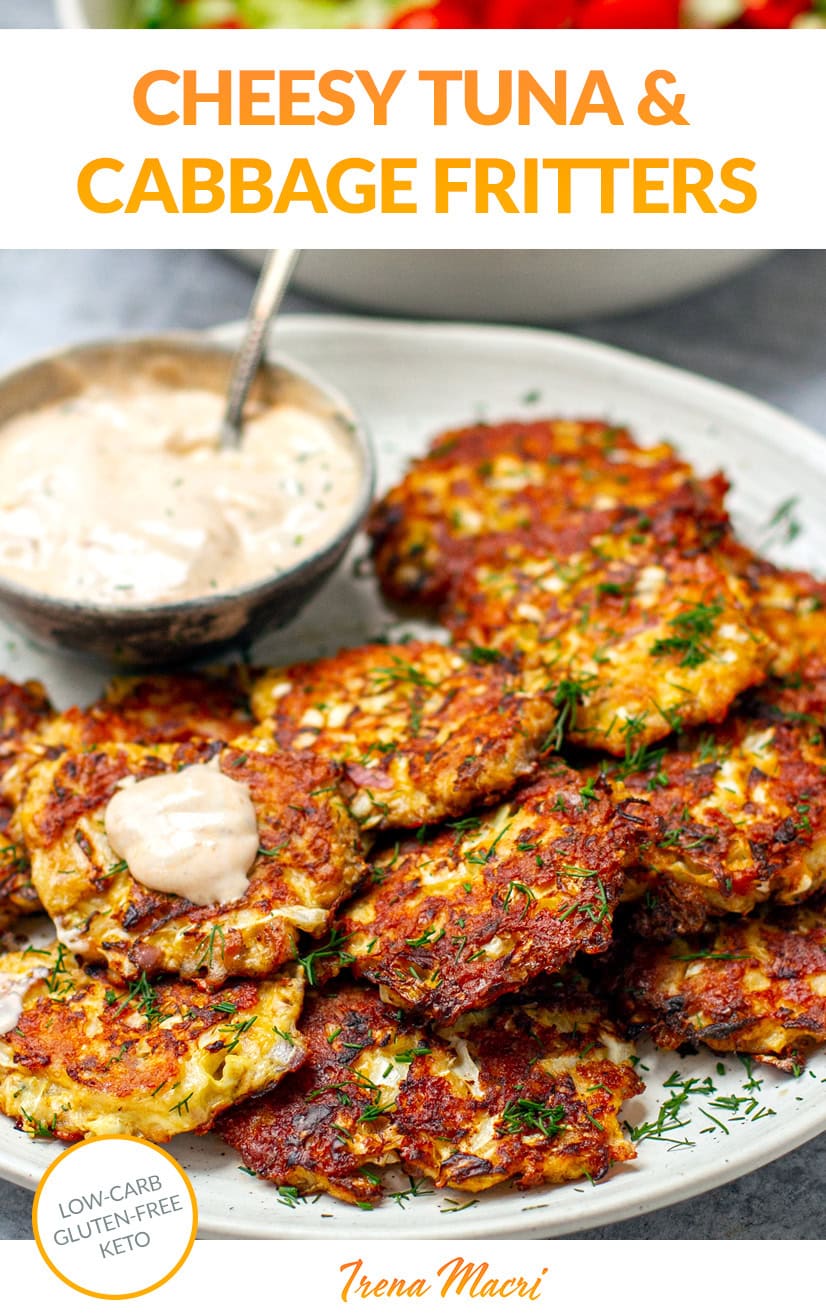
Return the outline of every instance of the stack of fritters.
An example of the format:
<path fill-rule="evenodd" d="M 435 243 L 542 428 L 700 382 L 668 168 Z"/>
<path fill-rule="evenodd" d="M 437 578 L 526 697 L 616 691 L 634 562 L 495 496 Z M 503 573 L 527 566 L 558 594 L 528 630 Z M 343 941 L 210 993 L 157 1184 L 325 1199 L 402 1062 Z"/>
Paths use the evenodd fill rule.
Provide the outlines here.
<path fill-rule="evenodd" d="M 0 996 L 22 999 L 20 1025 L 0 1039 L 0 1106 L 30 1132 L 67 1138 L 120 1129 L 156 1139 L 215 1125 L 253 1173 L 290 1193 L 323 1191 L 366 1206 L 382 1198 L 387 1165 L 440 1187 L 477 1192 L 508 1180 L 522 1187 L 603 1174 L 635 1153 L 620 1123 L 621 1104 L 641 1091 L 629 1040 L 644 1030 L 666 1049 L 694 1043 L 745 1051 L 796 1072 L 810 1047 L 826 1039 L 826 920 L 814 898 L 826 883 L 826 657 L 826 586 L 758 559 L 735 540 L 725 509 L 726 480 L 700 479 L 667 443 L 641 448 L 627 431 L 595 422 L 541 421 L 469 428 L 440 438 L 370 518 L 378 577 L 389 597 L 423 605 L 451 631 L 452 641 L 375 644 L 277 669 L 121 680 L 92 708 L 52 715 L 40 690 L 8 691 L 8 754 L 0 763 L 18 894 L 0 884 L 0 912 L 10 922 L 42 901 L 61 943 L 0 957 Z M 110 847 L 102 818 L 118 783 L 212 760 L 250 791 L 261 842 L 243 899 L 206 909 L 141 886 Z"/>
<path fill-rule="evenodd" d="M 292 1188 L 329 1190 L 362 1203 L 380 1195 L 379 1167 L 392 1162 L 444 1185 L 478 1190 L 509 1178 L 523 1184 L 601 1174 L 633 1154 L 617 1122 L 620 1104 L 639 1089 L 627 1047 L 576 978 L 529 1001 L 511 994 L 565 968 L 577 954 L 604 951 L 638 823 L 632 809 L 616 808 L 603 781 L 547 757 L 558 731 L 559 708 L 546 679 L 482 651 L 470 655 L 437 643 L 372 646 L 284 670 L 209 677 L 155 677 L 117 686 L 92 708 L 51 716 L 18 760 L 16 825 L 28 851 L 37 893 L 58 931 L 58 944 L 0 958 L 0 993 L 22 999 L 20 1022 L 6 1037 L 0 1104 L 28 1132 L 65 1138 L 121 1130 L 163 1140 L 177 1131 L 208 1129 L 226 1106 L 237 1106 L 219 1125 L 253 1170 Z M 103 814 L 119 783 L 211 760 L 249 789 L 259 824 L 260 849 L 244 897 L 229 906 L 203 908 L 141 886 L 108 844 Z M 369 914 L 381 925 L 381 949 L 352 932 Z M 412 991 L 417 965 L 431 957 L 440 964 Z M 382 982 L 400 974 L 408 981 L 386 1000 Z M 441 1119 L 426 1093 L 442 1087 Z M 394 906 L 399 885 L 406 911 Z"/>
<path fill-rule="evenodd" d="M 431 605 L 459 644 L 481 646 L 531 674 L 544 673 L 558 711 L 556 744 L 570 746 L 581 771 L 590 761 L 605 772 L 615 803 L 644 819 L 635 859 L 626 867 L 612 955 L 611 999 L 663 1046 L 733 1035 L 742 1049 L 780 1058 L 823 1039 L 816 974 L 789 969 L 798 1002 L 790 1011 L 787 989 L 767 989 L 785 976 L 779 958 L 757 953 L 758 940 L 775 930 L 791 963 L 812 953 L 820 916 L 814 900 L 826 881 L 826 586 L 803 572 L 777 568 L 738 543 L 725 512 L 725 479 L 700 479 L 666 444 L 640 449 L 627 432 L 591 423 L 541 421 L 472 428 L 441 437 L 379 505 L 372 518 L 376 568 L 387 596 Z M 704 966 L 718 937 L 741 936 L 752 947 L 745 973 L 692 969 L 692 991 L 684 991 L 673 966 L 682 935 L 705 936 Z M 804 1024 L 787 1034 L 792 1016 Z"/>
<path fill-rule="evenodd" d="M 562 733 L 555 690 L 543 673 L 481 647 L 465 650 L 417 641 L 364 648 L 259 675 L 251 690 L 260 741 L 340 766 L 351 811 L 373 842 L 365 883 L 341 908 L 327 943 L 304 957 L 311 988 L 303 1022 L 308 1063 L 272 1095 L 226 1115 L 219 1127 L 255 1173 L 295 1190 L 329 1190 L 344 1199 L 370 1202 L 382 1194 L 377 1167 L 398 1161 L 410 1175 L 476 1191 L 510 1178 L 523 1185 L 605 1173 L 612 1163 L 632 1157 L 616 1117 L 623 1100 L 639 1090 L 628 1048 L 579 982 L 569 981 L 564 1002 L 550 986 L 532 1003 L 515 994 L 565 970 L 579 952 L 594 955 L 609 946 L 611 923 L 640 824 L 632 807 L 615 806 L 603 781 L 548 756 Z M 594 1053 L 585 1062 L 582 1039 L 587 1033 Z"/>
<path fill-rule="evenodd" d="M 12 817 L 39 901 L 54 922 L 59 941 L 42 949 L 30 947 L 0 956 L 0 1003 L 20 1002 L 20 1019 L 0 1040 L 0 1107 L 31 1133 L 69 1140 L 103 1131 L 134 1133 L 162 1141 L 183 1130 L 206 1131 L 223 1109 L 248 1095 L 269 1090 L 305 1057 L 297 1027 L 304 991 L 304 973 L 297 961 L 299 934 L 323 937 L 338 903 L 357 886 L 365 871 L 363 839 L 339 789 L 340 771 L 319 759 L 272 750 L 250 736 L 255 722 L 242 692 L 242 672 L 211 676 L 151 677 L 116 684 L 97 705 L 44 720 L 20 748 L 14 768 L 18 804 Z M 107 804 L 124 778 L 137 780 L 215 758 L 224 773 L 247 786 L 258 820 L 260 848 L 243 898 L 227 905 L 204 907 L 142 887 L 110 847 L 103 822 Z"/>
<path fill-rule="evenodd" d="M 411 1176 L 421 1175 L 439 1186 L 477 1192 L 510 1179 L 525 1187 L 589 1175 L 598 1180 L 614 1164 L 634 1155 L 617 1118 L 622 1103 L 642 1090 L 619 1035 L 580 986 L 546 992 L 541 1002 L 526 1000 L 463 1015 L 454 1027 L 418 1025 L 383 1001 L 374 987 L 340 982 L 309 994 L 303 1024 L 309 1060 L 272 1095 L 223 1116 L 222 1133 L 257 1176 L 307 1192 L 327 1191 L 344 1200 L 370 1203 L 382 1197 L 382 1184 L 375 1168 L 400 1160 Z"/>

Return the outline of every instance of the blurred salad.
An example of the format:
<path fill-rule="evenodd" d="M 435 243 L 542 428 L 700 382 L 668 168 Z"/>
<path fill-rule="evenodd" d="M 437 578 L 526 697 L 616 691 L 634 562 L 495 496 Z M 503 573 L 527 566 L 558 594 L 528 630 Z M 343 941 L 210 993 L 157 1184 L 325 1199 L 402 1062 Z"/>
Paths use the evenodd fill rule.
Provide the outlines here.
<path fill-rule="evenodd" d="M 635 28 L 726 27 L 780 28 L 826 26 L 826 0 L 426 0 L 425 4 L 411 0 L 134 0 L 135 22 L 142 27 L 189 28 L 340 28 L 344 27 L 441 28 Z"/>

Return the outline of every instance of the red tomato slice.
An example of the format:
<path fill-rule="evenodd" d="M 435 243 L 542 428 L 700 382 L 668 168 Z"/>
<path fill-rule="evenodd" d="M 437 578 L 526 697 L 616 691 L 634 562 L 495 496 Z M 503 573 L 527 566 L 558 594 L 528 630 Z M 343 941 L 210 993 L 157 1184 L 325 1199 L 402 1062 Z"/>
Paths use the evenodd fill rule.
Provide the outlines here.
<path fill-rule="evenodd" d="M 602 29 L 662 29 L 679 27 L 679 0 L 585 0 L 576 9 L 573 26 L 579 28 Z"/>
<path fill-rule="evenodd" d="M 460 0 L 438 0 L 434 5 L 420 5 L 405 10 L 394 18 L 389 26 L 395 29 L 435 29 L 472 28 L 482 26 L 471 6 Z"/>
<path fill-rule="evenodd" d="M 553 29 L 569 27 L 574 23 L 575 0 L 488 0 L 485 27 L 498 29 L 537 28 Z"/>

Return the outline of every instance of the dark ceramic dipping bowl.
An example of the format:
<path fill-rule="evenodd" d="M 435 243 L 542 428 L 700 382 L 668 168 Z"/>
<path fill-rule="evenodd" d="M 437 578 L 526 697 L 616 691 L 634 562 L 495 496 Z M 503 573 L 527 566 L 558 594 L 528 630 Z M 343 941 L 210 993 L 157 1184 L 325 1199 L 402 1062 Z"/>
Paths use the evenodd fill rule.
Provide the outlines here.
<path fill-rule="evenodd" d="M 47 647 L 75 650 L 129 666 L 167 665 L 206 656 L 231 645 L 242 645 L 291 621 L 326 581 L 343 556 L 364 519 L 373 495 L 375 466 L 371 443 L 364 426 L 348 402 L 331 388 L 280 356 L 267 358 L 251 395 L 257 399 L 295 403 L 337 426 L 351 447 L 361 472 L 358 491 L 343 529 L 326 544 L 293 567 L 229 592 L 144 607 L 120 607 L 57 598 L 0 577 L 0 616 Z M 94 380 L 102 382 L 125 371 L 148 374 L 154 380 L 225 393 L 233 351 L 195 334 L 120 340 L 83 346 L 29 364 L 0 380 L 0 443 L 3 426 L 19 414 L 73 395 Z"/>

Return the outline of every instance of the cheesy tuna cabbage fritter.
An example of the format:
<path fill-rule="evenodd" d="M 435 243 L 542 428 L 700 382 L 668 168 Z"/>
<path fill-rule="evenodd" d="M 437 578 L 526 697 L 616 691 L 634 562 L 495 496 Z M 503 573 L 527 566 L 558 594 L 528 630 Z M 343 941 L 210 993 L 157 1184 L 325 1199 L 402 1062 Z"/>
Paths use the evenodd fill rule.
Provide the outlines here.
<path fill-rule="evenodd" d="M 400 1136 L 392 1118 L 398 1089 L 415 1055 L 427 1049 L 424 1030 L 400 1016 L 399 1011 L 382 1002 L 375 989 L 340 979 L 332 987 L 308 992 L 301 1027 L 307 1053 L 306 1063 L 272 1095 L 248 1103 L 222 1117 L 218 1131 L 240 1153 L 245 1165 L 259 1176 L 306 1193 L 324 1191 L 348 1202 L 377 1200 L 382 1195 L 381 1181 L 373 1170 L 396 1159 Z"/>
<path fill-rule="evenodd" d="M 506 547 L 565 557 L 584 548 L 592 536 L 622 522 L 625 511 L 649 507 L 689 485 L 694 472 L 667 443 L 641 448 L 626 430 L 597 421 L 549 420 L 479 424 L 436 437 L 427 455 L 414 462 L 405 477 L 377 503 L 369 523 L 376 569 L 382 588 L 392 598 L 430 603 L 440 601 L 470 565 Z M 726 483 L 720 480 L 697 495 L 721 503 Z"/>
<path fill-rule="evenodd" d="M 382 1196 L 382 1181 L 375 1169 L 398 1160 L 410 1175 L 422 1174 L 440 1186 L 475 1192 L 510 1179 L 523 1187 L 584 1177 L 601 1178 L 613 1163 L 635 1157 L 617 1122 L 622 1103 L 643 1089 L 630 1062 L 630 1049 L 582 991 L 556 988 L 540 1003 L 506 1004 L 465 1015 L 454 1027 L 419 1030 L 381 999 L 373 988 L 339 982 L 310 996 L 302 1025 L 308 1049 L 307 1065 L 269 1097 L 249 1103 L 223 1117 L 219 1131 L 257 1175 L 303 1192 L 328 1191 L 344 1200 L 369 1202 Z"/>
<path fill-rule="evenodd" d="M 756 621 L 773 642 L 776 650 L 772 663 L 772 673 L 779 677 L 791 677 L 802 673 L 812 658 L 826 664 L 826 582 L 819 581 L 807 572 L 781 568 L 753 555 L 740 545 L 727 545 L 741 572 L 753 598 Z"/>
<path fill-rule="evenodd" d="M 210 995 L 190 983 L 166 980 L 152 984 L 143 975 L 129 987 L 114 988 L 97 969 L 85 970 L 64 946 L 55 944 L 48 949 L 30 949 L 0 956 L 0 1003 L 22 997 L 20 1017 L 13 1028 L 0 1037 L 0 1109 L 31 1135 L 74 1141 L 85 1136 L 132 1135 L 163 1143 L 182 1131 L 206 1131 L 220 1112 L 244 1097 L 269 1089 L 303 1060 L 303 1046 L 296 1026 L 303 998 L 303 973 L 293 966 L 264 983 L 231 981 Z"/>
<path fill-rule="evenodd" d="M 659 1047 L 670 1050 L 702 1043 L 715 1051 L 748 1054 L 789 1072 L 800 1072 L 812 1047 L 826 1042 L 826 916 L 817 906 L 765 912 L 758 917 L 722 922 L 703 935 L 672 940 L 666 944 L 632 943 L 619 947 L 625 962 L 616 985 L 621 1008 L 635 1032 L 647 1031 Z"/>
<path fill-rule="evenodd" d="M 271 735 L 282 749 L 311 752 L 344 765 L 344 785 L 352 812 L 364 828 L 416 827 L 457 815 L 502 796 L 535 767 L 540 750 L 557 720 L 557 710 L 543 674 L 526 675 L 481 650 L 469 656 L 436 643 L 414 642 L 403 644 L 371 644 L 316 661 L 264 673 L 253 686 L 252 704 L 264 735 Z"/>
<path fill-rule="evenodd" d="M 21 840 L 15 839 L 14 830 L 8 827 L 0 832 L 0 933 L 15 924 L 18 918 L 33 915 L 41 911 L 42 907 L 36 891 L 32 883 L 30 861 L 26 850 Z"/>
<path fill-rule="evenodd" d="M 41 761 L 53 758 L 63 749 L 82 750 L 113 742 L 153 743 L 198 740 L 231 740 L 251 730 L 254 724 L 249 707 L 246 675 L 241 668 L 202 674 L 148 675 L 112 680 L 104 695 L 86 709 L 72 708 L 56 715 L 40 683 L 31 681 L 22 686 L 0 679 L 0 822 L 6 821 L 0 834 L 0 931 L 21 916 L 41 909 L 30 878 L 29 861 L 11 810 L 23 796 L 30 773 Z"/>
<path fill-rule="evenodd" d="M 431 1019 L 452 1020 L 468 1010 L 477 1009 L 545 973 L 559 972 L 577 953 L 598 954 L 610 945 L 612 917 L 640 828 L 632 809 L 617 811 L 603 782 L 560 765 L 546 770 L 503 805 L 441 829 L 434 835 L 408 838 L 372 856 L 371 881 L 343 911 L 336 925 L 344 955 L 354 974 L 376 983 L 386 1000 Z"/>
<path fill-rule="evenodd" d="M 55 922 L 61 939 L 90 961 L 103 962 L 117 979 L 169 973 L 203 981 L 213 989 L 230 976 L 264 977 L 297 954 L 298 930 L 322 936 L 338 903 L 355 888 L 364 871 L 360 834 L 339 791 L 336 769 L 314 758 L 225 747 L 217 752 L 222 773 L 247 786 L 258 820 L 260 848 L 243 898 L 228 905 L 196 906 L 181 898 L 148 889 L 136 882 L 109 844 L 103 823 L 107 804 L 124 778 L 141 779 L 215 757 L 215 746 L 187 744 L 149 746 L 106 745 L 85 753 L 68 753 L 33 770 L 19 818 L 32 858 L 32 877 L 43 905 Z"/>
<path fill-rule="evenodd" d="M 593 1181 L 604 1177 L 613 1164 L 635 1158 L 636 1153 L 625 1137 L 618 1119 L 622 1103 L 644 1090 L 631 1062 L 631 1050 L 596 1004 L 579 989 L 559 983 L 536 1001 L 508 1003 L 465 1015 L 451 1028 L 438 1030 L 428 1053 L 415 1056 L 399 1092 L 395 1118 L 402 1136 L 399 1154 L 409 1171 L 423 1173 L 439 1187 L 480 1192 L 508 1180 L 523 1188 L 589 1176 Z"/>
<path fill-rule="evenodd" d="M 446 621 L 457 641 L 492 646 L 530 668 L 540 668 L 556 686 L 558 703 L 564 710 L 564 732 L 572 743 L 622 756 L 630 746 L 649 744 L 668 735 L 675 727 L 722 721 L 735 695 L 764 679 L 773 649 L 754 624 L 747 590 L 721 557 L 705 549 L 696 518 L 680 513 L 652 526 L 647 516 L 632 529 L 595 538 L 586 550 L 563 560 L 533 556 L 514 561 L 479 563 L 455 590 Z"/>
<path fill-rule="evenodd" d="M 229 742 L 252 731 L 254 723 L 249 704 L 249 673 L 242 668 L 236 667 L 220 671 L 166 675 L 147 674 L 136 677 L 119 677 L 112 681 L 101 698 L 86 708 L 71 708 L 54 718 L 44 729 L 42 739 L 48 746 L 79 750 L 116 742 L 152 744 L 197 740 Z"/>
<path fill-rule="evenodd" d="M 52 708 L 43 686 L 35 680 L 19 685 L 0 676 L 0 933 L 20 917 L 40 911 L 40 904 L 31 881 L 29 860 L 13 815 L 15 804 L 19 795 L 17 779 L 21 771 L 21 763 L 29 760 L 30 746 L 39 736 L 52 713 Z"/>
<path fill-rule="evenodd" d="M 724 724 L 680 736 L 675 745 L 637 755 L 639 770 L 623 770 L 624 779 L 615 783 L 616 797 L 647 800 L 638 810 L 647 817 L 647 834 L 640 849 L 641 878 L 648 891 L 636 921 L 637 931 L 650 937 L 697 928 L 714 913 L 745 913 L 769 899 L 792 904 L 812 897 L 826 881 L 826 748 L 821 730 L 809 720 L 787 715 L 773 703 L 770 685 L 746 700 Z"/>

